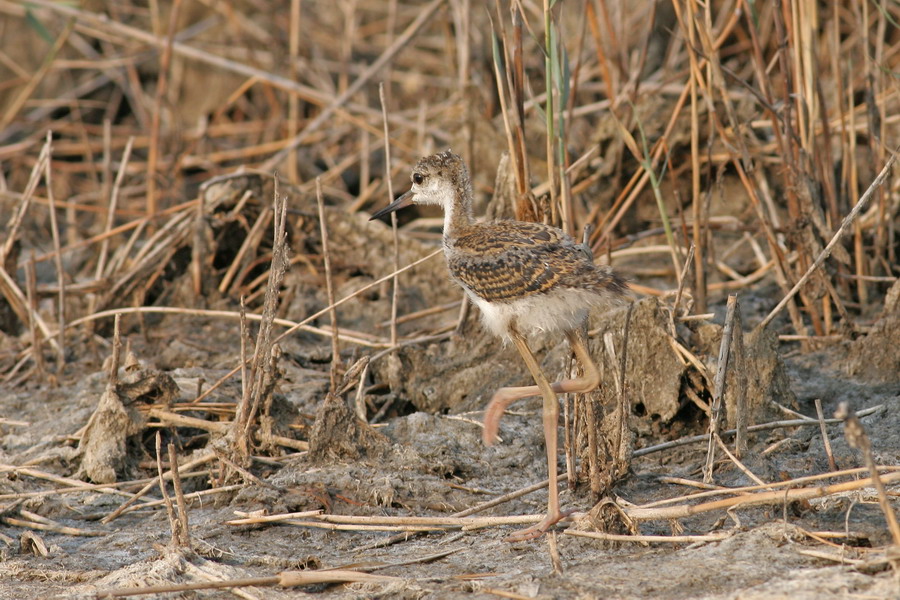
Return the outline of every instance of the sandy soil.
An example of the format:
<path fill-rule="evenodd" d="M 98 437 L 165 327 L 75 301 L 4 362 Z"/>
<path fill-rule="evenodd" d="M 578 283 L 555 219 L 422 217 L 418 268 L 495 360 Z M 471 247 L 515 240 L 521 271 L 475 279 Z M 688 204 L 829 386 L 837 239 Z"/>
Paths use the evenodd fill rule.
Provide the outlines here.
<path fill-rule="evenodd" d="M 514 525 L 498 525 L 467 531 L 434 531 L 397 540 L 394 532 L 350 531 L 290 524 L 228 525 L 227 521 L 257 511 L 272 514 L 317 510 L 336 515 L 439 517 L 456 513 L 546 478 L 538 399 L 522 401 L 501 425 L 502 444 L 487 449 L 481 444 L 480 411 L 496 386 L 526 380 L 513 352 L 481 335 L 477 317 L 471 315 L 462 333 L 372 362 L 366 397 L 382 406 L 389 396 L 395 405 L 374 428 L 352 419 L 353 390 L 322 403 L 328 387 L 328 341 L 300 333 L 285 341 L 272 414 L 301 426 L 296 438 L 313 440 L 313 452 L 271 453 L 251 463 L 252 479 L 232 478 L 237 487 L 189 504 L 191 550 L 173 547 L 166 511 L 160 506 L 127 512 L 109 523 L 99 522 L 126 498 L 102 490 L 28 495 L 67 486 L 34 476 L 36 471 L 67 477 L 83 476 L 85 453 L 76 442 L 103 394 L 108 379 L 102 364 L 108 349 L 86 343 L 74 351 L 61 386 L 53 386 L 36 378 L 0 389 L 0 412 L 29 424 L 2 426 L 4 516 L 0 592 L 2 598 L 89 598 L 104 590 L 273 576 L 283 571 L 352 568 L 395 579 L 337 585 L 322 583 L 288 589 L 261 586 L 243 589 L 243 597 L 426 598 L 464 597 L 589 598 L 897 598 L 897 575 L 880 558 L 892 539 L 872 488 L 813 499 L 707 512 L 675 520 L 652 520 L 625 526 L 620 519 L 601 518 L 586 476 L 584 448 L 579 449 L 579 485 L 562 493 L 562 505 L 577 512 L 550 535 L 532 542 L 504 542 Z M 633 309 L 626 380 L 634 456 L 618 476 L 607 476 L 603 499 L 637 505 L 698 492 L 684 481 L 700 482 L 707 444 L 695 443 L 643 454 L 638 449 L 705 431 L 706 419 L 693 403 L 677 400 L 684 372 L 673 378 L 640 352 L 652 346 L 659 304 L 644 300 Z M 172 382 L 170 407 L 194 398 L 199 381 L 215 382 L 236 361 L 237 329 L 184 316 L 151 317 L 142 334 L 135 323 L 125 330 L 131 354 L 145 367 L 134 405 L 142 425 L 128 435 L 119 481 L 153 476 L 153 434 L 158 430 L 178 444 L 181 464 L 221 446 L 220 436 L 197 429 L 153 426 L 146 407 Z M 862 420 L 878 465 L 900 465 L 900 399 L 896 374 L 874 368 L 852 375 L 860 351 L 873 353 L 874 338 L 803 354 L 787 343 L 747 367 L 758 398 L 755 421 L 790 417 L 770 404 L 771 399 L 815 416 L 814 399 L 821 399 L 826 417 L 844 400 L 855 410 L 882 407 Z M 743 465 L 762 481 L 775 482 L 826 472 L 829 468 L 818 425 L 771 429 L 751 435 Z M 571 530 L 603 531 L 652 535 L 722 535 L 717 541 L 623 543 L 576 537 Z M 538 490 L 485 511 L 477 516 L 541 514 L 547 490 Z M 838 469 L 862 466 L 862 453 L 848 446 L 840 423 L 826 429 Z M 436 261 L 421 279 L 411 276 L 407 294 L 419 303 L 446 285 Z M 678 334 L 709 362 L 718 325 L 696 324 Z M 603 331 L 620 343 L 625 312 L 593 320 L 592 351 L 601 356 Z M 733 488 L 754 483 L 719 452 L 714 482 Z M 79 530 L 83 535 L 38 530 L 17 524 L 23 509 Z M 557 374 L 566 366 L 566 348 L 549 340 L 544 346 L 544 369 Z M 372 298 L 343 313 L 346 324 L 384 309 L 385 298 Z M 650 402 L 666 392 L 649 388 L 648 379 L 676 386 L 674 411 Z M 206 399 L 210 402 L 236 402 L 240 394 L 239 375 Z M 218 465 L 210 474 L 184 480 L 185 493 L 217 486 Z M 229 590 L 206 590 L 148 597 L 233 597 Z M 744 328 L 749 330 L 765 297 L 749 296 Z M 608 394 L 589 400 L 609 415 Z M 196 407 L 184 413 L 215 421 L 210 411 Z M 811 532 L 835 532 L 842 537 L 826 538 Z"/>

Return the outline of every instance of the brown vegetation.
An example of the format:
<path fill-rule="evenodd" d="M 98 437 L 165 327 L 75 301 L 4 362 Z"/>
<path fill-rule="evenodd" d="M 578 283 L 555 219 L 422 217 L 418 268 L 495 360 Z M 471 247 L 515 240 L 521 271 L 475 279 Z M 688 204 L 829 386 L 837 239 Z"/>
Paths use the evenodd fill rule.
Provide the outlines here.
<path fill-rule="evenodd" d="M 900 308 L 898 146 L 900 11 L 893 3 L 563 0 L 558 2 L 172 0 L 145 2 L 0 1 L 0 467 L 3 596 L 32 597 L 115 589 L 317 585 L 336 594 L 416 596 L 479 593 L 507 596 L 724 597 L 730 593 L 818 597 L 837 585 L 879 598 L 897 592 L 884 566 L 897 564 L 896 502 Z M 526 559 L 515 563 L 499 539 L 505 526 L 538 518 L 475 515 L 498 507 L 510 516 L 536 510 L 523 499 L 543 476 L 535 416 L 500 429 L 505 443 L 488 451 L 479 444 L 481 411 L 494 388 L 524 379 L 512 352 L 484 335 L 439 261 L 437 212 L 413 211 L 389 228 L 366 217 L 407 187 L 410 167 L 422 155 L 450 147 L 470 164 L 480 214 L 550 222 L 585 240 L 599 261 L 614 263 L 640 298 L 630 310 L 593 317 L 589 345 L 605 377 L 601 391 L 565 401 L 567 502 L 579 510 L 562 537 L 518 547 Z M 687 550 L 632 556 L 630 543 L 707 544 L 723 552 L 703 558 L 720 571 L 700 576 Z M 542 347 L 549 376 L 571 367 L 571 356 L 552 339 Z M 822 562 L 855 565 L 810 581 L 787 573 Z M 733 574 L 727 569 L 743 552 L 773 564 Z M 839 413 L 849 433 L 827 428 L 840 400 L 859 403 Z M 153 536 L 162 505 L 168 515 L 166 539 Z M 871 500 L 875 513 L 850 512 L 858 498 Z M 761 592 L 756 569 L 779 581 Z M 599 563 L 615 564 L 595 583 Z M 640 576 L 660 572 L 654 589 Z"/>

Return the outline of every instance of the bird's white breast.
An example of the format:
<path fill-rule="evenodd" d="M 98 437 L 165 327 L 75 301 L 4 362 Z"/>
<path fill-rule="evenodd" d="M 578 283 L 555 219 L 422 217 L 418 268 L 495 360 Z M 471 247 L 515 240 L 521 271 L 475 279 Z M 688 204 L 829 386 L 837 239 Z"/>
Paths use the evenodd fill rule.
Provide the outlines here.
<path fill-rule="evenodd" d="M 485 327 L 494 334 L 505 339 L 508 334 L 510 324 L 514 323 L 517 329 L 526 336 L 567 331 L 579 327 L 587 317 L 590 307 L 602 302 L 601 298 L 589 291 L 570 288 L 553 289 L 547 293 L 533 295 L 505 302 L 489 302 L 466 290 L 472 302 L 479 307 Z"/>

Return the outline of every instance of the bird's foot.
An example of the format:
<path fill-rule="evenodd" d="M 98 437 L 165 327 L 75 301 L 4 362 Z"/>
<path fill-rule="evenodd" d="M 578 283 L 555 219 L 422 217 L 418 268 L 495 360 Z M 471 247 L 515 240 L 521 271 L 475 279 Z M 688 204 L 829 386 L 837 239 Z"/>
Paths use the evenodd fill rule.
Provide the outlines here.
<path fill-rule="evenodd" d="M 506 409 L 512 402 L 518 398 L 514 393 L 510 395 L 510 391 L 515 392 L 516 388 L 502 388 L 495 393 L 485 412 L 483 434 L 483 441 L 486 446 L 492 446 L 497 440 L 499 429 L 500 421 Z"/>
<path fill-rule="evenodd" d="M 506 542 L 516 542 L 527 541 L 539 538 L 552 526 L 572 514 L 574 510 L 559 511 L 549 514 L 540 522 L 528 528 L 516 531 L 502 539 Z"/>

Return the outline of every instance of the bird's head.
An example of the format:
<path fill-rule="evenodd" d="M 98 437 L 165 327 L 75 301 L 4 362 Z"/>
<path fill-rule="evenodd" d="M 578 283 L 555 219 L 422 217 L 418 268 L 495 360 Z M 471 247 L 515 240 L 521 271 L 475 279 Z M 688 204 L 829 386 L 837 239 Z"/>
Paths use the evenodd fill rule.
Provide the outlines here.
<path fill-rule="evenodd" d="M 419 160 L 411 174 L 411 188 L 389 205 L 373 214 L 370 220 L 377 219 L 385 215 L 413 204 L 441 206 L 447 214 L 458 203 L 471 201 L 471 186 L 467 169 L 461 158 L 448 150 Z"/>

